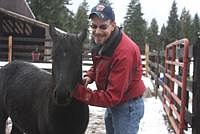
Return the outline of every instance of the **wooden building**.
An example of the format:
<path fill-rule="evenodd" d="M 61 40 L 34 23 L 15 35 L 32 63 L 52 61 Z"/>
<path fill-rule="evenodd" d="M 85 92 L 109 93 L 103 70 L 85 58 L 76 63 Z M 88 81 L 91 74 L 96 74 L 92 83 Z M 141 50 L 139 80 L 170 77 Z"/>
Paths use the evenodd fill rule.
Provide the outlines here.
<path fill-rule="evenodd" d="M 0 8 L 3 8 L 9 11 L 11 11 L 21 15 L 25 16 L 29 18 L 35 19 L 35 17 L 32 11 L 28 5 L 26 1 L 27 0 L 0 0 Z"/>
<path fill-rule="evenodd" d="M 38 50 L 40 54 L 39 58 L 39 62 L 49 62 L 51 59 L 51 50 L 52 44 L 51 39 L 49 35 L 49 28 L 48 24 L 35 20 L 33 14 L 25 0 L 0 0 L 0 61 L 7 61 L 9 57 L 8 54 L 10 49 L 9 48 L 9 43 L 11 46 L 11 55 L 12 60 L 19 60 L 32 61 L 33 57 L 32 58 L 32 53 L 36 50 Z"/>

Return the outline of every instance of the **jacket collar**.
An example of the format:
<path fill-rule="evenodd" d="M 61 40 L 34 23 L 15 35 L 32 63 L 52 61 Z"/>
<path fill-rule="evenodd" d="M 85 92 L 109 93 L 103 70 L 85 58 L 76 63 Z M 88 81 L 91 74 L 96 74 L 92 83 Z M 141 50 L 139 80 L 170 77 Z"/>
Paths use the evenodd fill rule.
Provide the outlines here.
<path fill-rule="evenodd" d="M 92 46 L 93 44 L 92 52 L 93 54 L 103 56 L 111 57 L 113 54 L 120 41 L 122 36 L 122 32 L 121 32 L 120 28 L 116 27 L 114 31 L 112 32 L 110 38 L 105 42 L 106 43 L 102 45 L 98 45 L 93 42 L 93 43 Z"/>

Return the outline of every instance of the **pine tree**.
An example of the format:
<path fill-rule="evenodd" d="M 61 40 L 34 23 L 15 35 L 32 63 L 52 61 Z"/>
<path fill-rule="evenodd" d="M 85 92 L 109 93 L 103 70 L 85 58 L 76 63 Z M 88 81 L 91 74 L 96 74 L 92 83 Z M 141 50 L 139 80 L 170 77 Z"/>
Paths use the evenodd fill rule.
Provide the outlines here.
<path fill-rule="evenodd" d="M 105 3 L 103 4 L 111 6 L 113 4 L 108 0 L 99 0 L 99 3 Z"/>
<path fill-rule="evenodd" d="M 193 18 L 192 22 L 191 26 L 192 24 L 191 28 L 192 26 L 191 30 L 192 28 L 191 32 L 192 30 L 191 34 L 191 37 L 190 44 L 195 44 L 197 42 L 198 38 L 198 32 L 200 32 L 200 19 L 198 15 L 199 14 L 195 14 L 194 19 Z"/>
<path fill-rule="evenodd" d="M 166 45 L 169 43 L 169 37 L 168 37 L 166 28 L 164 24 L 163 25 L 161 29 L 160 35 L 158 36 L 160 36 L 160 40 L 162 45 L 161 47 L 164 51 Z"/>
<path fill-rule="evenodd" d="M 129 2 L 127 13 L 125 17 L 124 26 L 124 30 L 130 38 L 136 42 L 140 47 L 142 51 L 143 52 L 144 52 L 145 40 L 146 23 L 146 21 L 142 18 L 143 14 L 141 11 L 141 3 L 140 5 L 139 0 L 131 0 L 130 4 Z"/>
<path fill-rule="evenodd" d="M 89 28 L 88 27 L 89 22 L 88 19 L 89 16 L 87 15 L 88 9 L 89 7 L 87 2 L 85 1 L 87 0 L 83 0 L 83 1 L 80 6 L 79 5 L 76 15 L 75 13 L 74 21 L 75 19 L 74 24 L 74 28 L 73 32 L 77 33 L 82 30 L 85 29 Z M 89 42 L 89 39 L 87 38 L 84 42 L 83 50 L 84 52 L 87 48 L 88 50 L 90 46 Z"/>
<path fill-rule="evenodd" d="M 190 41 L 191 37 L 191 16 L 188 10 L 187 12 L 185 8 L 183 8 L 180 18 L 180 38 L 188 38 Z"/>
<path fill-rule="evenodd" d="M 179 39 L 180 29 L 179 21 L 177 11 L 177 5 L 175 1 L 176 0 L 174 0 L 172 6 L 170 13 L 170 17 L 169 15 L 168 20 L 167 24 L 168 24 L 166 28 L 168 37 L 169 38 L 169 42 L 168 43 L 172 42 L 178 39 Z"/>
<path fill-rule="evenodd" d="M 69 4 L 70 0 L 27 0 L 27 1 L 33 12 L 36 17 L 37 20 L 41 21 L 46 23 L 53 24 L 58 27 L 64 30 L 70 31 L 72 30 L 73 18 L 73 13 L 65 6 Z"/>
<path fill-rule="evenodd" d="M 150 50 L 157 50 L 157 45 L 159 45 L 158 42 L 158 26 L 157 22 L 155 18 L 153 18 L 151 22 L 150 26 L 147 31 L 147 43 L 149 44 L 150 48 Z"/>
<path fill-rule="evenodd" d="M 74 32 L 78 32 L 82 30 L 84 28 L 88 28 L 88 23 L 89 23 L 88 19 L 88 15 L 87 14 L 88 10 L 89 6 L 88 8 L 88 2 L 87 4 L 86 0 L 84 0 L 78 8 L 78 10 L 74 18 L 75 21 L 74 26 L 75 24 Z"/>

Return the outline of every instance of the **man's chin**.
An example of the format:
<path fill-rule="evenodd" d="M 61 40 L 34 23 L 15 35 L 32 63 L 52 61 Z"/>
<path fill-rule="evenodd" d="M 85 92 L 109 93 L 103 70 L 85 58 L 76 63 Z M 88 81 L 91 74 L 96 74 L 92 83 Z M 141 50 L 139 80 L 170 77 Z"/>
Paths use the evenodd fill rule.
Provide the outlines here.
<path fill-rule="evenodd" d="M 104 42 L 99 40 L 95 40 L 95 43 L 100 45 L 104 44 Z"/>

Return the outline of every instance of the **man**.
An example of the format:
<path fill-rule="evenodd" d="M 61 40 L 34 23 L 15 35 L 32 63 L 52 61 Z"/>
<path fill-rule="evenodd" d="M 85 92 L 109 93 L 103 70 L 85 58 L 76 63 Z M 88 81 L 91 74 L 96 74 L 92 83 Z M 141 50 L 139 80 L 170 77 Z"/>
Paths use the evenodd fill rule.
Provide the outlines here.
<path fill-rule="evenodd" d="M 84 75 L 82 84 L 78 84 L 74 93 L 73 96 L 77 99 L 89 105 L 104 107 L 106 107 L 105 119 L 106 131 L 107 134 L 136 134 L 139 128 L 139 123 L 144 113 L 144 104 L 142 96 L 145 90 L 144 82 L 141 80 L 142 74 L 142 68 L 140 51 L 138 46 L 124 33 L 116 26 L 115 15 L 111 7 L 101 4 L 99 4 L 92 9 L 88 19 L 91 19 L 91 25 L 93 45 L 92 54 L 93 65 L 90 70 L 87 71 L 86 75 Z M 86 87 L 92 82 L 95 81 L 98 90 L 92 90 Z"/>

